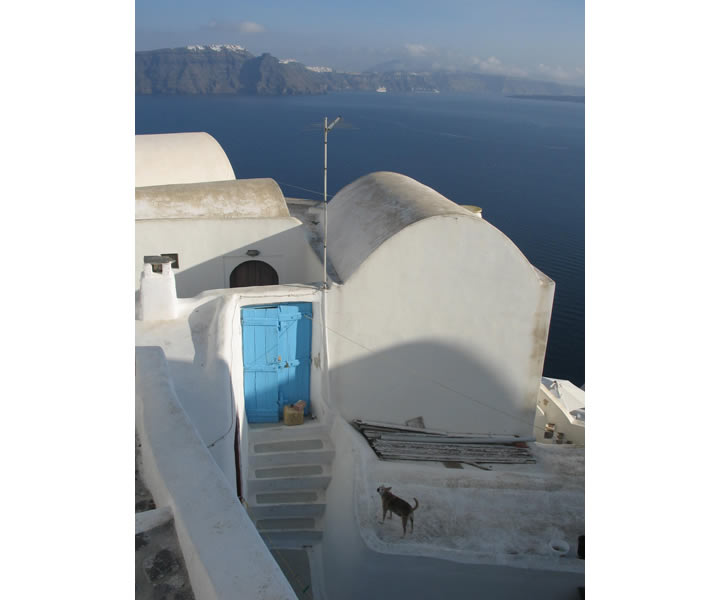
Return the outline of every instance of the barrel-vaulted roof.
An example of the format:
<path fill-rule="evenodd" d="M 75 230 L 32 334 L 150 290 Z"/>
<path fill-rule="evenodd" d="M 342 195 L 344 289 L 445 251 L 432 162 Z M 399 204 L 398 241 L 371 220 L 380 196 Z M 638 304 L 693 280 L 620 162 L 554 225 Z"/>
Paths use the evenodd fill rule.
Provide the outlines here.
<path fill-rule="evenodd" d="M 267 178 L 200 183 L 150 186 L 135 188 L 136 201 L 135 220 L 170 219 L 226 219 L 291 217 L 283 194 L 275 180 Z"/>
<path fill-rule="evenodd" d="M 362 177 L 342 189 L 328 205 L 328 253 L 341 280 L 346 280 L 369 255 L 384 242 L 398 232 L 416 221 L 440 215 L 453 215 L 472 216 L 468 211 L 432 189 L 407 176 L 390 172 L 376 172 Z"/>

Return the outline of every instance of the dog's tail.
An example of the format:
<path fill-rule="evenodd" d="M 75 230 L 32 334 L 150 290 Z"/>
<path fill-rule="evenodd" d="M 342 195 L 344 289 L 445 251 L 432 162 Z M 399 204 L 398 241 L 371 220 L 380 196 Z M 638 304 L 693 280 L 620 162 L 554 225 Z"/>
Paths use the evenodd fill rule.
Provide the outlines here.
<path fill-rule="evenodd" d="M 419 503 L 417 499 L 415 498 L 412 499 L 415 501 L 415 507 L 411 509 L 411 512 L 413 512 L 419 507 Z"/>

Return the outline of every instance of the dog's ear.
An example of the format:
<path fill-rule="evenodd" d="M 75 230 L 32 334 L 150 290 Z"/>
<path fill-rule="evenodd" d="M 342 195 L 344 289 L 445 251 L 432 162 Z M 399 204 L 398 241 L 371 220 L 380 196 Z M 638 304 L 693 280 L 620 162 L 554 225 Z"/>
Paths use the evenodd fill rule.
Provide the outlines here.
<path fill-rule="evenodd" d="M 393 488 L 389 487 L 386 487 L 385 490 L 387 491 L 389 491 Z"/>

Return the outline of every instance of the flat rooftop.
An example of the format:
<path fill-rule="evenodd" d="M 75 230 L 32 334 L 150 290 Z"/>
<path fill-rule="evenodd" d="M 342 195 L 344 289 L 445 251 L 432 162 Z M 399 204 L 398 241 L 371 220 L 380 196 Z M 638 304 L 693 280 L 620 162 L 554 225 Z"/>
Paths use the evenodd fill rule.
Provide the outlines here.
<path fill-rule="evenodd" d="M 362 537 L 369 547 L 380 552 L 498 564 L 510 566 L 584 572 L 584 561 L 577 558 L 577 538 L 584 533 L 584 448 L 529 443 L 537 464 L 493 464 L 490 471 L 463 464 L 462 469 L 449 468 L 438 462 L 368 460 L 356 476 L 357 514 Z M 394 494 L 414 505 L 413 497 L 420 503 L 414 514 L 414 531 L 403 536 L 401 520 L 397 515 L 381 524 L 382 511 L 380 498 L 376 490 L 379 485 L 391 486 Z M 556 540 L 567 542 L 569 549 L 561 558 L 549 545 Z"/>

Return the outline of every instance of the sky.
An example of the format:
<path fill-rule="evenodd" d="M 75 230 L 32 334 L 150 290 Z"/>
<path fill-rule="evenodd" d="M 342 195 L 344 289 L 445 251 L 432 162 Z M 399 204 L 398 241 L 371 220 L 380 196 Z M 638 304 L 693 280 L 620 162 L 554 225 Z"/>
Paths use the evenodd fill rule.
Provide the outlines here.
<path fill-rule="evenodd" d="M 584 85 L 585 9 L 583 0 L 269 0 L 262 1 L 221 0 L 135 0 L 135 49 L 140 50 L 210 44 L 240 44 L 256 55 L 267 52 L 281 59 L 295 59 L 309 66 L 326 66 L 345 71 L 361 71 L 389 61 L 398 61 L 410 70 L 430 68 L 450 68 L 554 81 L 578 85 Z"/>

